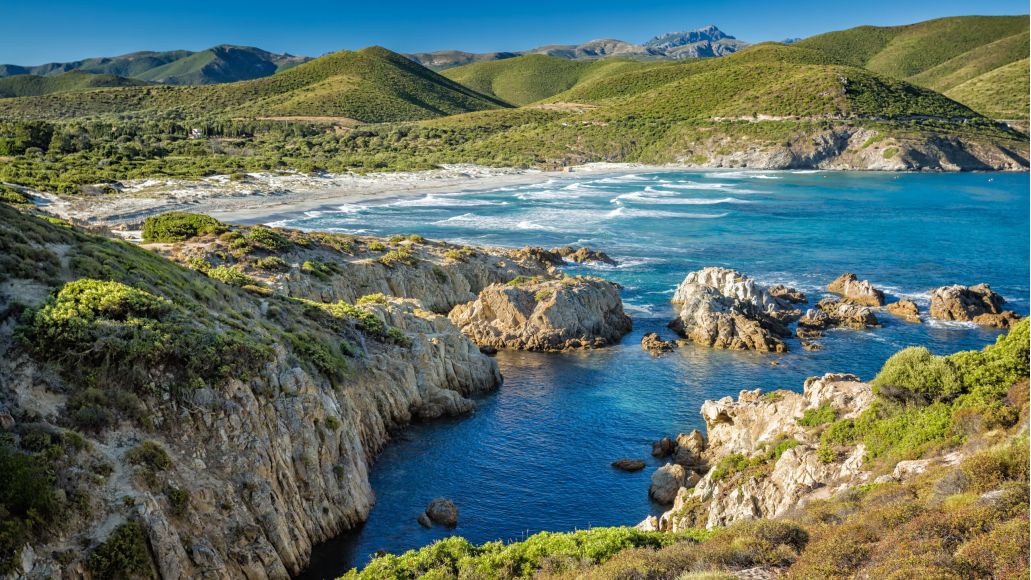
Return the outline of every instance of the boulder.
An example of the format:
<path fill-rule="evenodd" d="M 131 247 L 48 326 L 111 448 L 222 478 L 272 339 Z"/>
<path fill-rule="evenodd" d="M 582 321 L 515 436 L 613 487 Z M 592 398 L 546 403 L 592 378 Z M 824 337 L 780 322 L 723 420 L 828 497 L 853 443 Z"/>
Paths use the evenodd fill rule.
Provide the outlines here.
<path fill-rule="evenodd" d="M 455 504 L 450 500 L 443 498 L 436 498 L 429 503 L 424 514 L 431 522 L 443 525 L 449 528 L 454 528 L 458 522 L 458 510 Z"/>
<path fill-rule="evenodd" d="M 675 349 L 677 345 L 675 341 L 666 341 L 661 339 L 657 333 L 652 332 L 644 335 L 641 342 L 642 349 L 648 352 L 653 356 L 659 356 Z"/>
<path fill-rule="evenodd" d="M 673 440 L 668 437 L 664 437 L 661 439 L 653 443 L 652 448 L 652 455 L 659 458 L 671 456 L 675 449 L 675 444 Z"/>
<path fill-rule="evenodd" d="M 689 274 L 676 290 L 672 302 L 680 307 L 677 318 L 669 324 L 672 329 L 696 343 L 722 349 L 753 350 L 764 352 L 787 352 L 787 347 L 782 339 L 791 333 L 784 323 L 798 318 L 800 312 L 784 300 L 774 296 L 745 275 L 730 269 L 710 267 Z"/>
<path fill-rule="evenodd" d="M 599 278 L 587 277 L 566 277 L 553 279 L 532 279 L 516 283 L 494 284 L 484 289 L 475 301 L 456 306 L 448 316 L 462 332 L 481 347 L 518 349 L 537 351 L 556 351 L 602 347 L 615 343 L 632 328 L 632 322 L 624 312 L 617 285 Z"/>
<path fill-rule="evenodd" d="M 642 470 L 646 465 L 643 460 L 635 459 L 620 459 L 612 462 L 611 466 L 616 469 L 623 471 L 634 472 Z"/>
<path fill-rule="evenodd" d="M 889 313 L 908 322 L 917 323 L 921 323 L 918 306 L 913 302 L 906 299 L 902 299 L 898 301 L 887 305 L 885 308 Z"/>
<path fill-rule="evenodd" d="M 875 307 L 884 305 L 884 294 L 881 290 L 877 289 L 867 280 L 859 281 L 854 273 L 847 272 L 836 279 L 827 286 L 828 290 L 843 297 L 847 301 L 868 306 Z"/>
<path fill-rule="evenodd" d="M 807 296 L 802 292 L 793 288 L 788 287 L 782 284 L 777 284 L 768 288 L 768 292 L 773 296 L 792 304 L 802 304 L 808 302 Z"/>
<path fill-rule="evenodd" d="M 984 283 L 973 286 L 951 285 L 932 289 L 929 313 L 931 317 L 948 321 L 971 321 L 977 324 L 1006 329 L 1021 318 L 1013 312 L 1003 310 L 1004 299 Z"/>
<path fill-rule="evenodd" d="M 668 505 L 672 504 L 676 496 L 679 489 L 684 486 L 687 480 L 688 473 L 687 469 L 680 465 L 668 463 L 658 469 L 652 474 L 649 495 L 657 502 L 661 504 Z"/>
<path fill-rule="evenodd" d="M 417 522 L 422 526 L 426 528 L 432 528 L 433 523 L 428 516 L 425 511 L 421 513 L 417 518 Z"/>
<path fill-rule="evenodd" d="M 566 246 L 552 249 L 551 252 L 556 253 L 566 260 L 577 263 L 601 263 L 609 265 L 617 265 L 617 262 L 605 253 L 601 251 L 591 249 L 586 247 L 582 247 L 575 249 L 570 246 Z"/>
<path fill-rule="evenodd" d="M 839 327 L 857 329 L 879 326 L 878 320 L 870 308 L 850 301 L 826 298 L 817 303 L 817 308 L 828 316 L 824 322 L 825 327 Z"/>

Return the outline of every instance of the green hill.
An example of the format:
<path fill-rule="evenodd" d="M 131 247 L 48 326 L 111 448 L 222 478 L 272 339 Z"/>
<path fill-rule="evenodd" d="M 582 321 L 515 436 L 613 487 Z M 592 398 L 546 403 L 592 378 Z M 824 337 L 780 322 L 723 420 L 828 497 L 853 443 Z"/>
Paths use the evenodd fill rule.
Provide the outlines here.
<path fill-rule="evenodd" d="M 567 90 L 582 82 L 630 71 L 651 68 L 657 65 L 642 62 L 616 59 L 595 61 L 578 61 L 543 55 L 527 55 L 503 60 L 474 63 L 446 70 L 443 75 L 481 93 L 493 96 L 515 105 L 524 105 L 544 99 Z"/>
<path fill-rule="evenodd" d="M 142 81 L 106 74 L 96 74 L 73 71 L 50 77 L 44 77 L 32 75 L 21 75 L 4 78 L 0 78 L 0 98 L 37 96 L 63 92 L 97 88 L 135 86 L 148 84 Z"/>
<path fill-rule="evenodd" d="M 1028 68 L 1024 66 L 1022 75 L 1016 73 L 1019 66 L 1006 71 L 1002 69 L 1027 58 L 1029 50 L 1029 20 L 1027 16 L 970 16 L 938 19 L 904 26 L 886 27 L 864 26 L 847 30 L 823 34 L 798 42 L 796 46 L 822 51 L 843 62 L 902 79 L 943 93 L 984 113 L 994 115 L 1003 114 L 1008 118 L 1027 118 Z"/>
<path fill-rule="evenodd" d="M 323 116 L 346 117 L 368 122 L 414 120 L 504 106 L 501 102 L 478 93 L 427 69 L 400 55 L 379 47 L 371 47 L 362 50 L 337 52 L 265 78 L 218 85 L 179 87 L 157 86 L 112 89 L 0 101 L 0 113 L 39 118 L 66 118 L 111 113 L 122 114 L 171 112 L 193 115 L 215 114 L 233 116 Z"/>
<path fill-rule="evenodd" d="M 276 54 L 253 47 L 220 45 L 203 51 L 196 52 L 181 50 L 158 52 L 149 51 L 139 52 L 113 57 L 101 57 L 63 63 L 52 63 L 35 66 L 0 65 L 0 77 L 29 74 L 37 76 L 53 76 L 72 71 L 113 75 L 173 85 L 194 85 L 213 84 L 261 78 L 300 64 L 311 59 L 287 54 Z"/>

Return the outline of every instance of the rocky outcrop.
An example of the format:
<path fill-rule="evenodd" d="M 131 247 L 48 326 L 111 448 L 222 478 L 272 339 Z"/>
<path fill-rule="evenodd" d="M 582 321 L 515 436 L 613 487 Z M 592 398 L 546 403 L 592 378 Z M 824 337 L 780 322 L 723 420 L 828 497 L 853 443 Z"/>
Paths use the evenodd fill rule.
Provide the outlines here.
<path fill-rule="evenodd" d="M 798 290 L 786 286 L 782 284 L 776 284 L 768 288 L 769 294 L 792 304 L 802 304 L 808 302 L 806 294 Z"/>
<path fill-rule="evenodd" d="M 810 350 L 817 350 L 820 346 L 810 341 L 823 336 L 823 331 L 832 328 L 847 328 L 859 330 L 880 325 L 871 308 L 853 302 L 832 298 L 826 298 L 817 303 L 817 308 L 807 310 L 806 314 L 799 319 L 795 333 L 803 342 L 803 346 Z"/>
<path fill-rule="evenodd" d="M 657 333 L 646 333 L 642 338 L 641 344 L 642 348 L 653 356 L 659 356 L 672 351 L 677 347 L 676 342 L 672 341 L 666 341 L 660 338 Z"/>
<path fill-rule="evenodd" d="M 874 307 L 878 307 L 884 305 L 884 293 L 880 290 L 876 288 L 867 280 L 860 281 L 854 273 L 849 272 L 840 276 L 828 285 L 828 291 L 842 296 L 845 300 L 858 304 Z"/>
<path fill-rule="evenodd" d="M 672 302 L 680 307 L 678 317 L 669 325 L 672 329 L 694 342 L 716 348 L 770 352 L 784 352 L 788 349 L 782 339 L 790 334 L 785 323 L 797 318 L 800 312 L 784 300 L 775 296 L 743 274 L 726 268 L 709 267 L 689 274 L 676 290 Z"/>
<path fill-rule="evenodd" d="M 686 486 L 690 472 L 681 465 L 668 463 L 658 469 L 652 474 L 649 490 L 649 496 L 658 503 L 667 505 L 672 504 L 679 489 Z"/>
<path fill-rule="evenodd" d="M 629 472 L 636 472 L 642 470 L 646 465 L 643 460 L 635 459 L 620 459 L 612 462 L 611 466 L 616 469 Z"/>
<path fill-rule="evenodd" d="M 617 285 L 597 278 L 585 277 L 567 277 L 556 279 L 535 279 L 509 284 L 494 284 L 483 290 L 475 301 L 455 307 L 448 317 L 468 336 L 479 345 L 487 347 L 547 351 L 602 347 L 615 343 L 632 328 L 631 319 L 624 313 Z"/>
<path fill-rule="evenodd" d="M 885 308 L 887 312 L 908 322 L 915 323 L 921 323 L 918 306 L 915 303 L 907 299 L 902 299 L 896 302 L 888 304 Z"/>
<path fill-rule="evenodd" d="M 436 498 L 429 503 L 424 513 L 420 515 L 419 522 L 426 527 L 431 527 L 433 523 L 439 524 L 449 528 L 457 527 L 459 514 L 458 509 L 452 501 L 445 498 Z M 431 525 L 426 525 L 428 521 Z"/>
<path fill-rule="evenodd" d="M 730 397 L 703 403 L 702 416 L 706 425 L 707 437 L 684 436 L 683 446 L 701 447 L 700 455 L 709 469 L 692 485 L 687 485 L 688 471 L 671 467 L 655 474 L 649 494 L 674 501 L 672 509 L 659 518 L 642 522 L 641 527 L 675 531 L 699 525 L 710 527 L 729 525 L 737 521 L 783 514 L 814 494 L 826 493 L 843 482 L 855 483 L 868 477 L 862 470 L 864 450 L 862 445 L 841 454 L 832 461 L 818 455 L 819 435 L 811 429 L 797 423 L 805 412 L 823 406 L 834 408 L 838 418 L 855 418 L 873 402 L 872 388 L 853 375 L 828 374 L 806 380 L 802 394 L 779 390 L 764 395 L 760 390 L 741 391 L 736 401 Z M 686 482 L 672 494 L 670 488 L 679 481 Z"/>
<path fill-rule="evenodd" d="M 581 264 L 586 263 L 598 263 L 616 266 L 617 262 L 605 253 L 601 251 L 591 249 L 586 247 L 582 247 L 575 249 L 569 245 L 564 247 L 555 248 L 551 251 L 558 254 L 565 260 Z"/>
<path fill-rule="evenodd" d="M 932 291 L 929 312 L 931 317 L 948 321 L 970 321 L 980 325 L 999 328 L 1008 328 L 1019 320 L 1020 316 L 1013 312 L 1003 310 L 1004 299 L 984 283 L 973 286 L 952 285 L 937 288 Z"/>
<path fill-rule="evenodd" d="M 566 246 L 549 249 L 527 246 L 520 249 L 509 251 L 509 256 L 520 263 L 534 267 L 550 268 L 560 266 L 568 262 L 579 263 L 597 263 L 611 265 L 617 265 L 616 261 L 603 252 L 585 247 L 575 248 L 571 246 Z"/>

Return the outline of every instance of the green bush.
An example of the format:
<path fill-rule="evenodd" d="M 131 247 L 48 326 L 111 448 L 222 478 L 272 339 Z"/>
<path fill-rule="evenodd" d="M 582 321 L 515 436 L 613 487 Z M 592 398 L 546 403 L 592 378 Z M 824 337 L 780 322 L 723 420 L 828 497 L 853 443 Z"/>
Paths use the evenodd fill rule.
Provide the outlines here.
<path fill-rule="evenodd" d="M 398 248 L 385 254 L 378 259 L 379 262 L 389 267 L 393 267 L 397 265 L 413 266 L 418 262 L 418 258 L 407 248 Z"/>
<path fill-rule="evenodd" d="M 293 245 L 289 238 L 281 233 L 271 228 L 260 226 L 256 226 L 249 229 L 244 233 L 244 238 L 252 245 L 273 252 L 279 252 L 287 250 Z"/>
<path fill-rule="evenodd" d="M 305 272 L 313 275 L 322 280 L 326 280 L 332 272 L 331 266 L 323 262 L 315 260 L 304 261 L 300 269 Z"/>
<path fill-rule="evenodd" d="M 166 450 L 159 444 L 150 440 L 146 440 L 131 449 L 126 453 L 125 458 L 130 464 L 137 465 L 152 469 L 156 471 L 164 471 L 172 468 L 172 461 Z"/>
<path fill-rule="evenodd" d="M 173 515 L 180 516 L 185 515 L 189 505 L 190 496 L 190 492 L 186 489 L 169 485 L 165 487 L 164 492 L 169 501 Z"/>
<path fill-rule="evenodd" d="M 257 281 L 239 270 L 238 266 L 226 265 L 221 265 L 210 268 L 206 273 L 209 277 L 229 285 L 239 287 L 250 285 L 257 285 Z"/>
<path fill-rule="evenodd" d="M 254 263 L 255 268 L 267 271 L 274 271 L 281 272 L 289 270 L 289 264 L 281 258 L 277 256 L 269 256 L 256 260 Z"/>
<path fill-rule="evenodd" d="M 155 578 L 151 557 L 142 528 L 138 522 L 133 521 L 120 525 L 90 554 L 87 563 L 89 569 L 96 578 Z"/>
<path fill-rule="evenodd" d="M 882 397 L 905 400 L 948 401 L 959 395 L 963 389 L 963 381 L 955 364 L 949 358 L 932 355 L 925 347 L 910 347 L 899 352 L 889 358 L 871 383 L 876 394 Z"/>
<path fill-rule="evenodd" d="M 39 534 L 59 516 L 62 505 L 56 494 L 53 468 L 43 456 L 25 454 L 0 441 L 0 574 L 11 574 L 21 565 L 19 560 L 22 548 Z"/>
<path fill-rule="evenodd" d="M 388 303 L 388 298 L 382 293 L 374 293 L 359 297 L 354 304 L 357 306 L 364 306 L 372 304 L 385 305 Z"/>
<path fill-rule="evenodd" d="M 207 215 L 184 212 L 168 212 L 163 214 L 149 217 L 145 219 L 142 231 L 142 240 L 147 243 L 167 243 L 184 241 L 197 236 L 220 233 L 225 231 L 225 225 Z"/>
<path fill-rule="evenodd" d="M 807 409 L 804 413 L 802 417 L 797 420 L 797 424 L 808 427 L 813 427 L 826 424 L 831 423 L 837 419 L 838 410 L 828 403 L 824 403 L 815 409 Z"/>
<path fill-rule="evenodd" d="M 299 301 L 309 307 L 308 313 L 324 313 L 336 319 L 353 321 L 360 330 L 367 334 L 381 337 L 386 335 L 387 329 L 385 323 L 372 312 L 359 306 L 355 306 L 343 301 L 339 301 L 335 303 L 322 303 L 300 299 Z"/>

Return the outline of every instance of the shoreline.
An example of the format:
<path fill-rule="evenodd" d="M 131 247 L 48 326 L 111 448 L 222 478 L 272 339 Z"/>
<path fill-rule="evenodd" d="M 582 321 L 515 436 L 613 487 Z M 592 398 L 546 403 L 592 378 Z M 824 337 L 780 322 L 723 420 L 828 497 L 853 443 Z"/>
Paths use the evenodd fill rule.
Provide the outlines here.
<path fill-rule="evenodd" d="M 97 225 L 104 225 L 123 232 L 133 231 L 148 216 L 169 211 L 187 211 L 206 214 L 229 223 L 249 224 L 266 223 L 292 217 L 304 212 L 358 201 L 383 200 L 422 194 L 466 192 L 540 183 L 556 177 L 572 175 L 596 175 L 636 170 L 663 171 L 681 169 L 681 165 L 650 165 L 627 163 L 592 163 L 557 171 L 511 168 L 495 168 L 472 165 L 452 165 L 430 170 L 365 174 L 342 174 L 320 175 L 255 173 L 238 182 L 223 174 L 196 180 L 141 180 L 127 183 L 122 192 L 96 197 L 67 197 L 35 192 L 40 201 L 37 206 L 62 218 Z"/>

